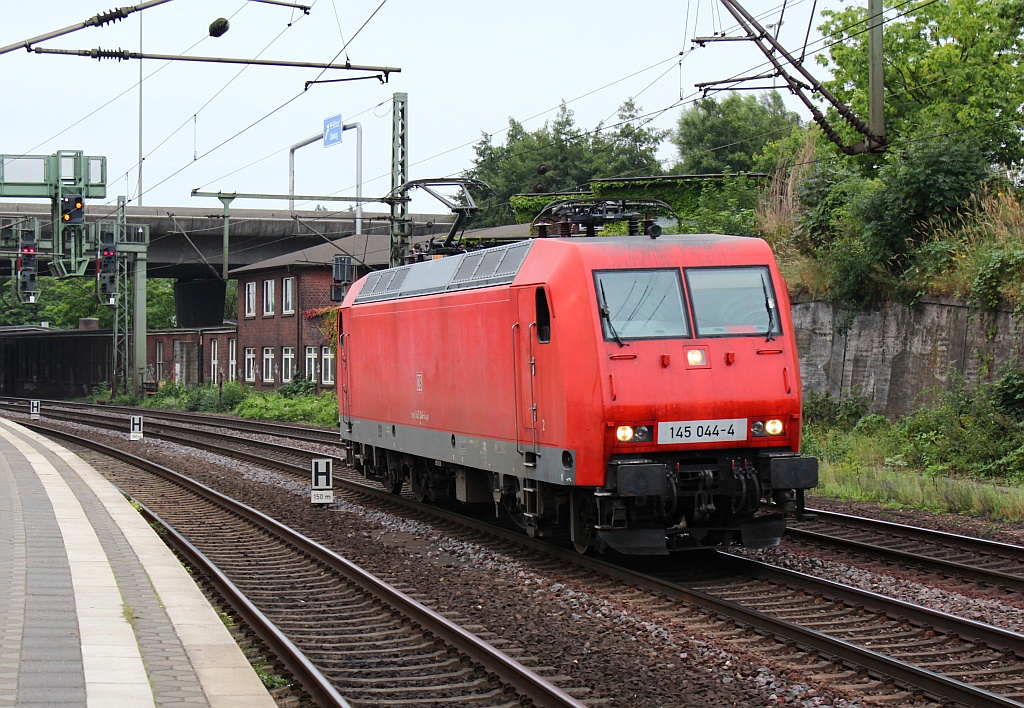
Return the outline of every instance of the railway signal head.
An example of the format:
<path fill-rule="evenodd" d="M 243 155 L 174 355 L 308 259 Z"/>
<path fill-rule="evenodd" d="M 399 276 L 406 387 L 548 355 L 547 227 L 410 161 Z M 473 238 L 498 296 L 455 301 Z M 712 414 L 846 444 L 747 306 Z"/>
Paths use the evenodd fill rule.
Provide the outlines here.
<path fill-rule="evenodd" d="M 84 198 L 80 195 L 64 195 L 61 199 L 61 224 L 79 225 L 84 223 Z"/>
<path fill-rule="evenodd" d="M 31 303 L 34 302 L 38 292 L 36 282 L 36 270 L 33 268 L 23 268 L 19 273 L 19 291 L 23 300 Z"/>
<path fill-rule="evenodd" d="M 34 303 L 38 294 L 36 281 L 37 273 L 37 259 L 35 233 L 24 232 L 19 250 L 17 267 L 18 271 L 18 284 L 17 289 L 20 301 Z"/>
<path fill-rule="evenodd" d="M 104 304 L 114 304 L 117 294 L 117 257 L 115 236 L 113 232 L 100 231 L 100 246 L 98 250 L 97 276 L 100 302 Z"/>

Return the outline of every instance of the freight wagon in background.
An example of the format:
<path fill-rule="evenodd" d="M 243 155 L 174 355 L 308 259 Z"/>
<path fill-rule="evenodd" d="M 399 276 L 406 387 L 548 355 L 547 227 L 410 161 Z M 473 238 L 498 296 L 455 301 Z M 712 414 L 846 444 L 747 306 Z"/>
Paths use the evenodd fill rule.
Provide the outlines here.
<path fill-rule="evenodd" d="M 111 331 L 96 329 L 95 320 L 85 320 L 77 330 L 58 330 L 43 326 L 9 326 L 0 328 L 0 396 L 55 399 L 85 396 L 103 382 L 109 382 L 113 359 L 113 340 Z"/>
<path fill-rule="evenodd" d="M 419 500 L 491 504 L 534 536 L 568 537 L 579 552 L 610 549 L 629 554 L 663 554 L 674 550 L 742 545 L 759 547 L 778 544 L 787 512 L 803 512 L 803 491 L 817 485 L 817 460 L 800 456 L 801 384 L 787 291 L 768 246 L 759 239 L 712 235 L 660 237 L 540 238 L 374 272 L 351 286 L 339 313 L 340 430 L 352 465 L 397 494 L 407 483 Z"/>
<path fill-rule="evenodd" d="M 88 396 L 100 385 L 112 386 L 113 358 L 113 332 L 109 329 L 99 329 L 95 318 L 82 318 L 78 329 L 64 330 L 42 326 L 25 325 L 0 327 L 0 396 L 48 399 L 70 399 Z M 198 329 L 179 329 L 151 332 L 147 335 L 148 363 L 143 379 L 149 392 L 170 381 L 185 385 L 204 383 L 219 383 L 235 378 L 238 372 L 233 357 L 237 328 L 232 324 L 221 327 Z"/>

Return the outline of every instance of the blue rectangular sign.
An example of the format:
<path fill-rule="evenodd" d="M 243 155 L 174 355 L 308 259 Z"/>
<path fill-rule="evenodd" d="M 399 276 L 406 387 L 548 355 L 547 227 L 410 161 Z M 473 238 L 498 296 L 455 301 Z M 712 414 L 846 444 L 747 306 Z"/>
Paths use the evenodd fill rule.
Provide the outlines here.
<path fill-rule="evenodd" d="M 342 142 L 343 126 L 341 114 L 324 119 L 323 140 L 323 146 L 328 147 Z"/>

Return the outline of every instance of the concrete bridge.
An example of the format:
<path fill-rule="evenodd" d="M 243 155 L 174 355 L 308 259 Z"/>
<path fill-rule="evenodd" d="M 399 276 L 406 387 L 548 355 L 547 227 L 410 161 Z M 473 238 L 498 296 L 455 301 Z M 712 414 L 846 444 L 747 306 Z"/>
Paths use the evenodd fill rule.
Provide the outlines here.
<path fill-rule="evenodd" d="M 148 273 L 150 278 L 173 278 L 179 280 L 218 280 L 222 275 L 224 211 L 222 205 L 212 203 L 207 206 L 191 207 L 130 206 L 126 208 L 127 225 L 149 225 Z M 277 209 L 230 209 L 228 269 L 245 266 L 350 235 L 355 232 L 355 213 L 348 211 L 321 211 Z M 49 202 L 40 200 L 35 202 L 0 202 L 0 219 L 35 217 L 42 226 L 42 239 L 50 239 L 52 217 Z M 445 234 L 453 219 L 451 215 L 412 214 L 415 235 Z M 385 234 L 390 232 L 389 213 L 363 212 L 362 217 L 362 233 Z M 86 224 L 104 220 L 117 220 L 116 207 L 86 203 Z M 10 249 L 4 248 L 0 260 L 0 275 L 10 274 L 10 260 L 2 257 Z M 46 273 L 46 250 L 40 250 L 40 271 Z"/>

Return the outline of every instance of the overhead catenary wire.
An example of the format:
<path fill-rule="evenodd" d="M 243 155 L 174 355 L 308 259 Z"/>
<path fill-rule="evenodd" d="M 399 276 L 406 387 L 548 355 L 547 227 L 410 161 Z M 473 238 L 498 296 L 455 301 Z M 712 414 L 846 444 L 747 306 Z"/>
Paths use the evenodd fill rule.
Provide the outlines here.
<path fill-rule="evenodd" d="M 205 157 L 207 157 L 220 147 L 241 135 L 259 122 L 257 121 L 239 131 L 225 141 L 212 149 L 207 151 L 200 155 L 197 149 L 194 149 L 193 162 L 198 161 Z M 478 141 L 474 140 L 446 150 L 437 153 L 431 156 L 412 163 L 414 166 L 426 163 L 442 155 L 445 155 L 474 144 Z M 172 177 L 180 173 L 183 169 L 179 169 L 163 179 L 158 183 L 146 189 L 147 193 L 148 192 L 163 184 Z M 669 110 L 673 107 L 687 105 L 693 101 L 688 97 L 680 97 L 680 101 L 687 101 L 684 103 L 677 103 L 662 109 L 662 113 L 665 110 Z M 557 109 L 557 106 L 556 106 L 534 115 L 529 118 L 523 119 L 523 123 L 551 112 Z M 624 80 L 630 77 L 623 77 L 623 78 L 599 88 L 582 95 L 587 96 L 597 92 L 608 86 L 609 86 Z M 234 174 L 256 164 L 263 160 L 256 160 L 228 174 Z M 923 7 L 937 0 L 928 0 L 925 2 L 919 3 L 916 7 Z M 501 134 L 507 130 L 507 128 L 502 129 L 490 134 L 493 136 Z M 895 7 L 909 6 L 914 3 L 908 1 L 898 5 Z M 380 10 L 384 3 L 382 2 L 373 13 L 375 13 Z M 289 101 L 282 105 L 282 106 L 296 99 L 293 96 Z M 348 47 L 349 43 L 346 43 L 342 50 Z M 381 179 L 387 175 L 382 175 L 382 176 L 374 179 Z M 629 76 L 631 76 L 641 72 L 635 72 Z M 673 57 L 672 61 L 675 65 L 675 58 Z M 378 106 L 383 105 L 384 102 L 380 102 Z M 264 118 L 272 114 L 272 112 L 267 114 Z M 789 8 L 792 9 L 793 5 L 792 3 Z M 655 83 L 653 82 L 647 86 L 653 85 Z M 886 19 L 887 23 L 892 20 Z M 572 100 L 576 100 L 581 97 L 578 97 Z M 364 22 L 363 26 L 365 27 L 366 23 Z M 194 122 L 193 118 L 189 119 Z M 151 155 L 152 151 L 148 154 Z M 822 51 L 820 48 L 818 51 Z M 567 103 L 572 103 L 572 101 Z"/>
<path fill-rule="evenodd" d="M 591 95 L 662 64 L 662 61 L 657 63 L 567 101 L 563 101 L 567 106 L 582 98 Z M 445 150 L 413 163 L 413 167 L 428 162 L 436 158 L 478 143 L 478 139 Z M 812 55 L 827 50 L 840 40 L 828 41 L 829 37 L 824 37 L 813 43 L 817 48 L 807 53 L 807 44 L 805 40 L 805 55 Z M 660 114 L 674 107 L 690 105 L 700 98 L 699 92 L 685 96 L 681 95 L 679 101 L 670 106 L 655 112 Z M 887 18 L 884 22 L 892 22 L 912 12 L 932 4 L 939 0 L 924 0 L 913 7 L 891 18 Z M 847 27 L 841 28 L 839 32 L 848 32 L 859 26 L 864 26 L 861 30 L 854 32 L 853 36 L 867 31 L 867 20 L 861 20 Z M 551 113 L 559 108 L 560 104 L 518 121 L 523 124 L 543 115 Z M 765 62 L 753 68 L 735 75 L 734 78 L 768 67 L 770 63 Z M 893 9 L 904 8 L 912 4 L 915 0 L 905 0 L 895 5 Z M 492 138 L 507 132 L 508 127 L 485 134 Z M 760 13 L 757 17 L 765 17 L 783 6 L 779 5 L 775 9 Z M 388 174 L 383 174 L 367 181 L 371 182 L 386 178 Z M 800 0 L 790 4 L 790 8 L 801 3 L 806 0 Z M 738 25 L 723 30 L 722 33 L 736 29 Z M 680 53 L 686 55 L 694 51 L 690 49 Z M 584 132 L 580 137 L 587 137 L 590 132 Z M 671 60 L 676 63 L 676 56 Z M 523 153 L 516 153 L 517 157 Z"/>

